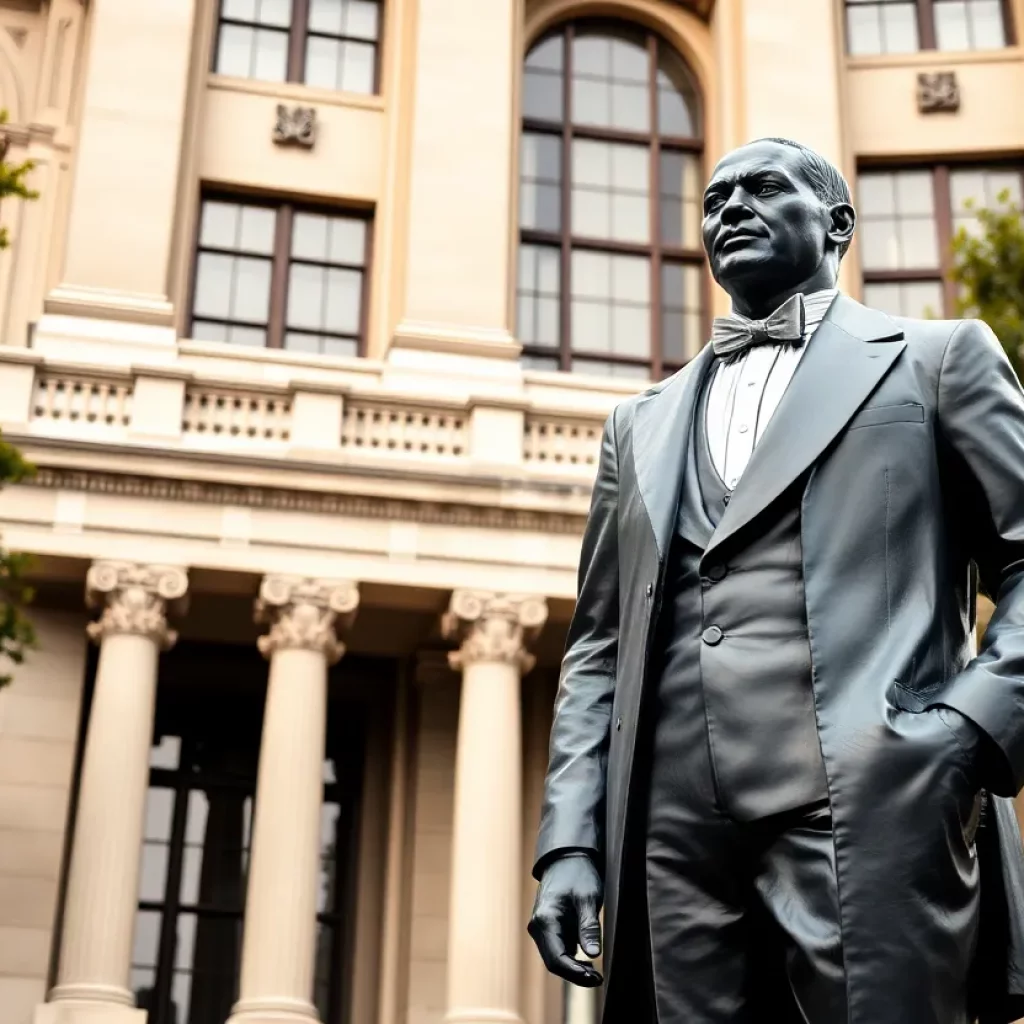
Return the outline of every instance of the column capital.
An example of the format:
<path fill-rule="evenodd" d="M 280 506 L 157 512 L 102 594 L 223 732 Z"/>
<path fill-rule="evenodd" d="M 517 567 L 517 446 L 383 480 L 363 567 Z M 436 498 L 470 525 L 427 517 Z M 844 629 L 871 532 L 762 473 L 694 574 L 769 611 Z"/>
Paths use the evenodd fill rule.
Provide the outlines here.
<path fill-rule="evenodd" d="M 142 635 L 152 638 L 164 651 L 176 643 L 177 633 L 167 627 L 167 614 L 169 610 L 184 612 L 188 583 L 187 571 L 179 566 L 153 565 L 111 560 L 93 562 L 88 571 L 86 579 L 86 603 L 89 608 L 103 608 L 100 618 L 87 626 L 88 636 L 98 645 L 107 636 L 122 634 Z"/>
<path fill-rule="evenodd" d="M 446 638 L 459 641 L 461 648 L 448 654 L 451 668 L 460 670 L 475 662 L 503 662 L 517 665 L 523 674 L 532 670 L 535 660 L 525 646 L 536 638 L 546 621 L 548 613 L 546 601 L 543 597 L 461 589 L 453 592 L 449 607 L 442 617 L 442 631 Z"/>
<path fill-rule="evenodd" d="M 323 652 L 331 665 L 344 655 L 345 647 L 337 638 L 335 630 L 350 628 L 358 609 L 359 601 L 358 585 L 353 581 L 309 578 L 275 574 L 264 577 L 255 609 L 256 622 L 270 624 L 269 632 L 258 639 L 258 648 L 268 659 L 275 651 L 289 649 L 305 649 Z"/>

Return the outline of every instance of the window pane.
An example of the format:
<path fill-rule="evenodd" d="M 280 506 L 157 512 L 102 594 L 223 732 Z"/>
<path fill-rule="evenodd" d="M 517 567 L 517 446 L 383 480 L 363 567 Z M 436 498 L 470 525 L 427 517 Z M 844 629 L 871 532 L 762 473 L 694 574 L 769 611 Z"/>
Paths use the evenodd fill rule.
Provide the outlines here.
<path fill-rule="evenodd" d="M 288 300 L 287 307 L 287 323 L 289 327 L 318 329 L 322 327 L 322 321 L 324 302 L 324 270 L 320 267 L 293 263 L 290 268 Z"/>
<path fill-rule="evenodd" d="M 522 139 L 521 156 L 520 224 L 524 227 L 538 230 L 559 231 L 561 223 L 561 140 L 555 136 L 525 134 Z"/>
<path fill-rule="evenodd" d="M 885 52 L 893 54 L 915 52 L 920 48 L 916 6 L 912 3 L 889 3 L 882 7 L 882 29 L 885 42 Z"/>
<path fill-rule="evenodd" d="M 561 74 L 553 74 L 548 72 L 534 71 L 528 68 L 525 73 L 523 83 L 523 116 L 527 118 L 560 122 L 563 117 L 563 82 Z"/>
<path fill-rule="evenodd" d="M 533 47 L 527 57 L 525 63 L 527 70 L 544 70 L 556 72 L 561 72 L 563 68 L 564 36 L 559 33 L 545 39 Z"/>
<path fill-rule="evenodd" d="M 341 44 L 341 76 L 339 88 L 343 91 L 367 95 L 374 92 L 375 59 L 375 47 L 370 44 L 349 41 Z"/>
<path fill-rule="evenodd" d="M 155 966 L 158 958 L 162 913 L 155 911 L 141 910 L 136 913 L 133 939 L 132 962 L 133 966 L 144 967 Z"/>
<path fill-rule="evenodd" d="M 348 334 L 359 334 L 362 288 L 362 275 L 359 271 L 331 269 L 327 271 L 326 307 L 323 326 L 330 332 Z"/>
<path fill-rule="evenodd" d="M 222 17 L 226 18 L 253 22 L 257 20 L 257 12 L 258 0 L 222 0 Z"/>
<path fill-rule="evenodd" d="M 682 137 L 696 137 L 699 133 L 698 109 L 699 105 L 693 84 L 678 55 L 662 44 L 659 48 L 659 66 L 657 75 L 659 128 L 662 135 Z"/>
<path fill-rule="evenodd" d="M 880 12 L 875 5 L 848 5 L 846 10 L 847 30 L 847 47 L 850 54 L 856 56 L 863 55 L 880 54 L 884 52 Z"/>
<path fill-rule="evenodd" d="M 205 322 L 205 321 L 196 320 L 193 321 L 191 333 L 193 339 L 200 341 L 225 342 L 229 340 L 228 335 L 228 327 L 222 324 Z"/>
<path fill-rule="evenodd" d="M 650 129 L 650 94 L 648 86 L 614 83 L 611 87 L 611 126 L 618 129 L 648 133 Z"/>
<path fill-rule="evenodd" d="M 240 230 L 238 236 L 238 248 L 246 251 L 270 255 L 273 251 L 276 222 L 276 213 L 273 209 L 250 206 L 240 207 L 241 217 Z"/>
<path fill-rule="evenodd" d="M 934 215 L 934 192 L 932 182 L 932 175 L 930 171 L 919 171 L 915 172 L 901 172 L 895 175 L 895 192 L 896 210 L 901 217 L 916 215 L 925 215 L 930 217 Z"/>
<path fill-rule="evenodd" d="M 610 47 L 611 75 L 616 81 L 638 83 L 646 87 L 649 80 L 649 55 L 644 38 L 631 33 L 626 37 L 612 38 Z"/>
<path fill-rule="evenodd" d="M 660 156 L 660 220 L 662 241 L 667 246 L 699 248 L 702 217 L 701 196 L 699 186 L 699 166 L 697 158 L 690 154 L 663 151 Z"/>
<path fill-rule="evenodd" d="M 277 82 L 285 81 L 287 72 L 287 56 L 288 36 L 284 32 L 268 30 L 257 30 L 255 40 L 255 50 L 252 64 L 251 77 L 258 80 Z"/>
<path fill-rule="evenodd" d="M 328 218 L 324 215 L 296 212 L 293 218 L 291 249 L 291 255 L 296 258 L 320 262 L 327 261 Z"/>
<path fill-rule="evenodd" d="M 169 852 L 167 844 L 146 842 L 143 847 L 140 867 L 138 899 L 142 902 L 159 902 L 163 900 L 166 887 Z"/>
<path fill-rule="evenodd" d="M 338 89 L 340 78 L 341 44 L 338 40 L 312 36 L 307 39 L 304 81 L 309 86 L 328 89 Z"/>
<path fill-rule="evenodd" d="M 961 0 L 938 2 L 934 3 L 935 28 L 937 48 L 941 50 L 954 51 L 967 50 L 971 48 L 970 32 L 968 26 L 967 3 Z"/>
<path fill-rule="evenodd" d="M 601 298 L 609 296 L 611 289 L 611 257 L 607 254 L 578 250 L 572 252 L 571 268 L 572 288 L 573 296 Z"/>
<path fill-rule="evenodd" d="M 574 356 L 572 362 L 573 372 L 597 376 L 644 381 L 650 380 L 650 366 L 624 363 L 620 364 L 601 360 Z"/>
<path fill-rule="evenodd" d="M 255 30 L 249 27 L 224 24 L 220 26 L 215 71 L 221 74 L 238 77 L 249 77 L 253 61 L 253 55 L 255 44 Z"/>
<path fill-rule="evenodd" d="M 235 271 L 231 319 L 259 322 L 265 322 L 269 315 L 271 272 L 270 260 L 240 257 L 235 260 Z"/>
<path fill-rule="evenodd" d="M 572 45 L 572 63 L 574 74 L 598 79 L 607 80 L 611 78 L 611 40 L 603 34 L 595 34 L 579 30 L 574 37 Z"/>
<path fill-rule="evenodd" d="M 702 315 L 702 283 L 701 266 L 697 264 L 679 264 L 667 263 L 662 265 L 661 280 L 662 330 L 661 344 L 663 362 L 676 366 L 682 365 L 696 354 L 704 343 Z"/>
<path fill-rule="evenodd" d="M 941 281 L 928 281 L 926 282 L 865 283 L 863 291 L 865 303 L 892 315 L 922 318 L 941 316 L 943 312 L 943 293 Z"/>
<path fill-rule="evenodd" d="M 366 240 L 367 222 L 360 219 L 333 216 L 330 220 L 329 235 L 329 243 L 327 257 L 329 262 L 362 266 L 366 257 Z"/>
<path fill-rule="evenodd" d="M 135 997 L 136 1006 L 141 1009 L 150 1010 L 154 1008 L 152 1004 L 156 973 L 154 968 L 140 968 L 132 967 L 130 973 L 130 988 Z"/>
<path fill-rule="evenodd" d="M 345 35 L 351 38 L 374 42 L 379 38 L 379 4 L 368 0 L 348 0 L 345 27 Z"/>
<path fill-rule="evenodd" d="M 890 216 L 896 213 L 895 183 L 893 175 L 882 173 L 864 173 L 859 176 L 857 186 L 859 211 L 862 215 L 875 216 Z"/>
<path fill-rule="evenodd" d="M 336 36 L 342 35 L 344 22 L 344 7 L 343 0 L 310 0 L 309 9 L 308 27 L 311 32 L 324 33 Z"/>
<path fill-rule="evenodd" d="M 616 255 L 611 258 L 612 287 L 610 293 L 613 301 L 646 304 L 650 301 L 650 263 L 645 257 L 621 256 Z"/>
<path fill-rule="evenodd" d="M 572 85 L 572 119 L 575 124 L 606 127 L 611 125 L 611 85 L 607 83 L 574 77 Z"/>
<path fill-rule="evenodd" d="M 226 328 L 226 336 L 222 339 L 232 343 L 255 347 L 265 346 L 267 342 L 267 335 L 264 329 L 233 325 Z M 217 340 L 212 338 L 208 340 Z"/>
<path fill-rule="evenodd" d="M 1004 20 L 1004 10 L 1001 0 L 974 0 L 969 9 L 974 49 L 979 50 L 998 49 L 1008 45 Z"/>
<path fill-rule="evenodd" d="M 176 1010 L 177 1020 L 181 1024 L 189 1021 L 190 1016 L 192 977 L 190 973 L 176 971 L 173 975 L 171 990 L 171 998 Z"/>
<path fill-rule="evenodd" d="M 169 769 L 174 769 L 178 767 L 181 745 L 181 737 L 166 735 L 159 738 L 159 742 L 151 748 L 149 761 L 150 767 Z"/>
<path fill-rule="evenodd" d="M 531 354 L 524 354 L 520 361 L 523 368 L 529 370 L 533 370 L 545 372 L 557 372 L 560 368 L 559 360 L 555 357 L 540 356 Z"/>
<path fill-rule="evenodd" d="M 197 915 L 190 913 L 181 913 L 177 919 L 177 924 L 174 966 L 179 969 L 190 970 L 195 966 L 195 954 L 197 923 Z"/>
<path fill-rule="evenodd" d="M 578 300 L 574 299 L 571 308 L 572 327 L 571 332 L 571 344 L 573 349 L 590 352 L 608 352 L 612 351 L 610 305 L 605 301 Z"/>
<path fill-rule="evenodd" d="M 291 24 L 292 0 L 260 0 L 259 9 L 259 21 L 263 24 L 287 29 Z"/>
<path fill-rule="evenodd" d="M 200 236 L 200 245 L 204 247 L 234 249 L 237 243 L 238 227 L 241 208 L 236 204 L 232 204 L 207 200 L 202 205 Z"/>
<path fill-rule="evenodd" d="M 194 303 L 194 313 L 199 316 L 225 319 L 229 316 L 232 279 L 233 257 L 207 253 L 200 253 L 198 257 Z"/>
<path fill-rule="evenodd" d="M 144 839 L 165 842 L 170 840 L 174 805 L 174 791 L 168 788 L 150 787 L 147 793 L 145 812 L 144 831 Z"/>
<path fill-rule="evenodd" d="M 899 226 L 899 236 L 901 257 L 899 266 L 909 268 L 930 268 L 939 266 L 939 256 L 936 226 L 933 220 L 903 220 Z"/>

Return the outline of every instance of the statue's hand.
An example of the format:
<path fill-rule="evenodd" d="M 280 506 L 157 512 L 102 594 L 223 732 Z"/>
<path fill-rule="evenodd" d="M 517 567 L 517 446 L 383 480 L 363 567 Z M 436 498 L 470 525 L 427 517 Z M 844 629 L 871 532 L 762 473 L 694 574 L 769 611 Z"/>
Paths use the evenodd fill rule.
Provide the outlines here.
<path fill-rule="evenodd" d="M 558 858 L 545 869 L 540 883 L 528 929 L 539 950 L 545 965 L 551 973 L 582 987 L 596 987 L 602 983 L 602 977 L 594 968 L 573 958 L 579 944 L 588 957 L 594 958 L 601 954 L 601 930 L 598 916 L 603 898 L 603 885 L 597 869 L 588 854 L 575 852 Z"/>

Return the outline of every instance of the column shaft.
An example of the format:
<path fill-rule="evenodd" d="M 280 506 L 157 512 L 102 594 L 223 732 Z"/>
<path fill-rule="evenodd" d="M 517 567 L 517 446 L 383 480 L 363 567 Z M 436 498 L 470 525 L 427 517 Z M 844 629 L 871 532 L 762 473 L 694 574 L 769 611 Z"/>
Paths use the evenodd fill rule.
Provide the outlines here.
<path fill-rule="evenodd" d="M 257 796 L 245 916 L 245 935 L 239 1001 L 234 1010 L 236 1016 L 250 1009 L 281 1011 L 315 1019 L 316 1012 L 311 1003 L 316 931 L 316 903 L 319 863 L 320 811 L 322 799 L 322 768 L 326 722 L 327 659 L 321 651 L 279 650 L 272 655 L 258 775 Z"/>
<path fill-rule="evenodd" d="M 534 662 L 525 649 L 526 638 L 536 635 L 546 619 L 546 605 L 539 599 L 457 590 L 442 624 L 445 634 L 462 638 L 461 649 L 450 656 L 451 667 L 462 668 L 462 679 L 457 744 L 447 975 L 447 1024 L 513 1024 L 521 1020 L 520 1009 L 522 842 L 522 777 L 521 676 Z"/>
<path fill-rule="evenodd" d="M 166 614 L 168 602 L 180 603 L 188 587 L 183 569 L 117 562 L 97 562 L 87 574 L 87 603 L 104 605 L 100 619 L 88 627 L 90 637 L 101 645 L 84 751 L 64 913 L 58 983 L 50 994 L 50 1004 L 37 1008 L 36 1022 L 94 1020 L 136 1020 L 129 980 L 138 887 L 159 652 L 174 643 L 175 635 L 167 629 Z"/>
<path fill-rule="evenodd" d="M 269 633 L 259 639 L 259 648 L 271 660 L 259 765 L 249 874 L 247 888 L 239 998 L 229 1019 L 240 1024 L 296 1024 L 318 1020 L 312 1000 L 315 968 L 324 750 L 325 746 L 328 666 L 342 656 L 344 648 L 336 639 L 336 628 L 353 620 L 358 603 L 357 586 L 347 581 L 322 581 L 283 576 L 265 577 L 256 610 L 257 620 L 271 622 Z"/>
<path fill-rule="evenodd" d="M 154 638 L 140 635 L 112 635 L 102 641 L 81 775 L 76 824 L 63 921 L 60 980 L 52 999 L 80 998 L 135 1005 L 128 983 L 137 894 L 156 684 L 158 648 Z"/>

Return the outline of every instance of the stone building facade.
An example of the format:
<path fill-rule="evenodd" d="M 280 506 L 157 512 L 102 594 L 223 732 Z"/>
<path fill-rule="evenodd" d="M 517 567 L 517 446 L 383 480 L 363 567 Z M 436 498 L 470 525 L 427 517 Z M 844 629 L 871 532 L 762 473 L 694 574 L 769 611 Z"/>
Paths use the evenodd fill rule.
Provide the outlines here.
<path fill-rule="evenodd" d="M 701 184 L 720 153 L 755 136 L 787 135 L 809 143 L 840 164 L 855 184 L 863 223 L 841 281 L 849 293 L 897 313 L 950 309 L 948 239 L 972 220 L 963 200 L 1020 196 L 1024 149 L 1024 0 L 5 0 L 0 3 L 0 92 L 11 159 L 32 158 L 39 201 L 0 207 L 15 244 L 0 256 L 0 429 L 38 467 L 34 478 L 0 492 L 4 544 L 32 554 L 38 646 L 0 696 L 0 1019 L 5 1024 L 441 1024 L 591 1024 L 596 1007 L 547 978 L 525 935 L 531 858 L 551 711 L 601 424 L 616 402 L 690 359 L 725 300 L 708 280 L 698 247 Z"/>

